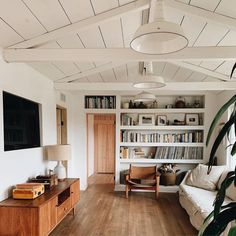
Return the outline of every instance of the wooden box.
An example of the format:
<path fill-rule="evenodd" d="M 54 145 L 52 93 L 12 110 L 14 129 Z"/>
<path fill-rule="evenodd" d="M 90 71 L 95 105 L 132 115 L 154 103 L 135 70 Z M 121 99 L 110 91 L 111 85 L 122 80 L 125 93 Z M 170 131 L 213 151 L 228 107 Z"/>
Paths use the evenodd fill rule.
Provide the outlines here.
<path fill-rule="evenodd" d="M 43 194 L 45 189 L 43 184 L 33 183 L 27 183 L 23 184 L 18 184 L 16 185 L 16 189 L 13 190 L 13 198 L 16 199 L 33 199 Z"/>

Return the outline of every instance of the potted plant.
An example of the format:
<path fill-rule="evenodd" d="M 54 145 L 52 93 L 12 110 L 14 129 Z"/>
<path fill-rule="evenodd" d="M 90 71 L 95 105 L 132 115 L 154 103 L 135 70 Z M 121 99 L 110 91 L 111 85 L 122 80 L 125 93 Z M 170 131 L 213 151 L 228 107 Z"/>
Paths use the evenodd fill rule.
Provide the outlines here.
<path fill-rule="evenodd" d="M 236 166 L 235 170 L 228 173 L 219 190 L 218 191 L 214 204 L 214 209 L 205 220 L 202 228 L 199 232 L 199 236 L 211 236 L 209 235 L 217 236 L 221 234 L 226 228 L 229 223 L 236 220 L 236 202 L 232 202 L 228 204 L 224 205 L 223 204 L 225 197 L 226 193 L 226 189 L 234 182 L 234 186 L 236 186 Z M 234 128 L 234 135 L 235 141 L 236 139 L 236 93 L 231 99 L 222 106 L 214 118 L 209 129 L 206 144 L 207 146 L 209 143 L 209 141 L 215 128 L 223 114 L 227 111 L 230 106 L 233 106 L 233 108 L 229 119 L 222 127 L 220 131 L 213 144 L 210 154 L 208 168 L 208 173 L 210 172 L 214 161 L 215 154 L 220 144 L 224 137 L 228 136 L 231 129 Z M 231 147 L 231 156 L 235 156 L 236 152 L 236 141 L 232 142 L 227 148 Z M 233 224 L 229 231 L 228 236 L 236 236 L 236 224 Z M 232 77 L 233 73 L 236 68 L 236 62 L 232 70 L 230 78 Z"/>
<path fill-rule="evenodd" d="M 176 170 L 176 165 L 174 164 L 164 164 L 158 168 L 158 170 L 161 174 L 160 181 L 162 185 L 175 185 L 176 179 L 176 172 L 178 172 L 177 168 Z"/>

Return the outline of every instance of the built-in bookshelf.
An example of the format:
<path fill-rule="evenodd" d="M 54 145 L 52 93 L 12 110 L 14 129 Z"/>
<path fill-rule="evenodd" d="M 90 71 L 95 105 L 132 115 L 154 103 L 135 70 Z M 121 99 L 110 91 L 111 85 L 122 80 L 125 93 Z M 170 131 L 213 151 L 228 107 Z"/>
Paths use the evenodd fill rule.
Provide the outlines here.
<path fill-rule="evenodd" d="M 156 96 L 156 101 L 142 104 L 142 106 L 138 103 L 135 104 L 132 96 L 122 96 L 118 95 L 114 96 L 101 95 L 95 96 L 89 95 L 85 97 L 85 113 L 116 113 L 116 190 L 123 190 L 120 180 L 120 174 L 129 168 L 129 164 L 146 165 L 154 164 L 159 165 L 166 163 L 175 163 L 182 171 L 194 168 L 196 164 L 205 162 L 205 138 L 206 132 L 205 115 L 206 111 L 205 104 L 205 95 L 195 94 L 191 95 L 180 95 L 185 102 L 184 107 L 177 107 L 176 102 L 180 96 L 178 95 L 164 95 Z M 164 190 L 169 189 L 167 185 Z"/>
<path fill-rule="evenodd" d="M 115 109 L 116 107 L 116 96 L 85 96 L 85 108 L 88 109 Z"/>
<path fill-rule="evenodd" d="M 145 105 L 146 108 L 139 109 L 139 105 L 134 106 L 137 108 L 122 109 L 124 103 L 128 101 L 132 106 L 133 102 L 132 99 L 126 97 L 121 101 L 120 118 L 120 125 L 119 129 L 120 135 L 120 141 L 119 145 L 120 151 L 120 162 L 140 163 L 141 158 L 143 163 L 165 163 L 165 161 L 176 163 L 199 163 L 203 161 L 204 155 L 204 135 L 205 131 L 204 118 L 205 111 L 204 96 L 191 96 L 183 97 L 181 98 L 188 101 L 188 105 L 180 108 L 176 107 L 175 102 L 178 97 L 176 96 L 163 97 L 155 101 L 155 108 L 152 107 L 153 104 Z M 157 104 L 158 102 L 158 108 L 156 108 Z"/>

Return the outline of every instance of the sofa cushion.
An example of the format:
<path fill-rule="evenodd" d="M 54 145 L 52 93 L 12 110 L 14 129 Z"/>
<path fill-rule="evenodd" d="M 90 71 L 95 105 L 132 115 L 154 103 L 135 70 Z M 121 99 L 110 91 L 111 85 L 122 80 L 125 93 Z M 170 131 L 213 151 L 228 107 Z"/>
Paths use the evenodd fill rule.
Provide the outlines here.
<path fill-rule="evenodd" d="M 213 166 L 211 171 L 209 175 L 207 173 L 208 167 L 207 165 L 199 164 L 198 166 L 191 171 L 186 181 L 186 184 L 192 186 L 205 189 L 208 190 L 214 191 L 215 190 L 220 177 L 225 168 L 225 166 Z"/>

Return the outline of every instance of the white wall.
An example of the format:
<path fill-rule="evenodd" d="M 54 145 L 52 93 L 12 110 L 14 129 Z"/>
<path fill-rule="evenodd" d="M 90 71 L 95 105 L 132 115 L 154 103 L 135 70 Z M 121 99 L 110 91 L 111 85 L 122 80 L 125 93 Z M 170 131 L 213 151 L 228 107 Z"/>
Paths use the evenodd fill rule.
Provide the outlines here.
<path fill-rule="evenodd" d="M 94 115 L 92 114 L 88 114 L 87 120 L 88 124 L 87 123 L 88 131 L 87 130 L 88 138 L 88 151 L 87 149 L 88 155 L 88 176 L 90 176 L 94 174 Z"/>
<path fill-rule="evenodd" d="M 47 167 L 47 162 L 43 160 L 42 148 L 35 148 L 4 152 L 3 120 L 2 93 L 3 90 L 23 97 L 42 104 L 42 145 L 54 144 L 56 141 L 56 118 L 55 95 L 53 85 L 53 83 L 48 79 L 24 64 L 6 64 L 0 57 L 0 182 L 0 200 L 4 199 L 8 196 L 8 192 L 14 184 L 25 182 L 30 177 L 40 174 L 44 174 Z"/>

